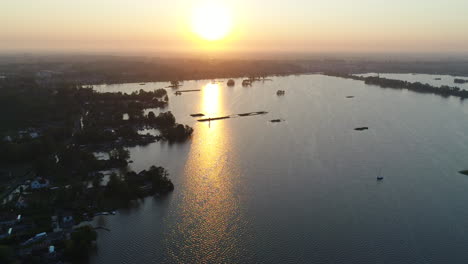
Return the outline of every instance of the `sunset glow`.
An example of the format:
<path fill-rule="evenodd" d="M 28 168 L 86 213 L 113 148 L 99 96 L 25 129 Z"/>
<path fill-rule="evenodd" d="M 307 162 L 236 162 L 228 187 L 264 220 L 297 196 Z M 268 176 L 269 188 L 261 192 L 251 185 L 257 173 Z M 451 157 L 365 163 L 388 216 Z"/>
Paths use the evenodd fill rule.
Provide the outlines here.
<path fill-rule="evenodd" d="M 229 11 L 226 7 L 219 5 L 215 3 L 207 3 L 197 8 L 194 12 L 192 24 L 193 32 L 203 39 L 205 40 L 212 41 L 220 40 L 228 35 L 231 29 L 232 25 L 232 20 L 231 15 Z"/>

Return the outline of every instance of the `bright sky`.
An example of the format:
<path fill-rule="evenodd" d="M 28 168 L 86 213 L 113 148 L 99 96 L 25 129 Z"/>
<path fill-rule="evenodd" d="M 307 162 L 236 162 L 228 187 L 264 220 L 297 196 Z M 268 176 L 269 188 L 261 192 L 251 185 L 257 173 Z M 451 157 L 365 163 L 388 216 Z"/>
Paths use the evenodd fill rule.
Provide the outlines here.
<path fill-rule="evenodd" d="M 109 51 L 113 52 L 174 51 L 189 52 L 203 50 L 293 52 L 468 52 L 468 0 L 257 0 L 62 0 L 2 0 L 0 4 L 0 51 Z M 225 27 L 221 13 L 231 17 L 228 33 L 222 40 L 208 41 L 200 35 L 217 36 L 213 31 L 194 33 L 194 23 L 200 25 Z M 193 21 L 194 13 L 208 1 L 225 8 L 227 12 L 206 12 L 207 20 Z M 226 30 L 218 28 L 218 33 Z"/>

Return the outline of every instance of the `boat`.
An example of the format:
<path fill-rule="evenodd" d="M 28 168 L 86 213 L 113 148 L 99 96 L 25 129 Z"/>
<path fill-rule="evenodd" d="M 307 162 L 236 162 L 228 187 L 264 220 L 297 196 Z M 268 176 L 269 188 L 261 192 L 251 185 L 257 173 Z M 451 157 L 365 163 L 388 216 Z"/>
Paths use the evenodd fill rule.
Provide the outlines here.
<path fill-rule="evenodd" d="M 228 86 L 234 86 L 235 85 L 235 81 L 232 79 L 230 79 L 227 83 Z"/>
<path fill-rule="evenodd" d="M 277 93 L 278 97 L 279 96 L 285 95 L 285 91 L 283 90 L 278 90 Z"/>
<path fill-rule="evenodd" d="M 379 174 L 377 177 L 377 181 L 383 181 L 384 177 L 381 175 L 381 171 L 380 169 Z"/>
<path fill-rule="evenodd" d="M 198 114 L 192 114 L 189 116 L 194 117 L 201 117 L 205 116 L 205 115 L 201 113 L 196 113 Z"/>

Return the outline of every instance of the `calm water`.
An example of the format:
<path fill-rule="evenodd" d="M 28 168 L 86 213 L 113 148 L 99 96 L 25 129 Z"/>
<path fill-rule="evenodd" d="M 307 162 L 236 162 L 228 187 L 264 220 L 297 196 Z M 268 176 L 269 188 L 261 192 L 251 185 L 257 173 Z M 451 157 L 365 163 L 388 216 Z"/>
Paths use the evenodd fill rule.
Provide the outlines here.
<path fill-rule="evenodd" d="M 453 81 L 456 79 L 461 79 L 468 80 L 468 77 L 464 77 L 445 75 L 440 75 L 418 74 L 408 74 L 384 73 L 379 76 L 384 78 L 400 80 L 407 81 L 412 83 L 419 82 L 425 84 L 429 84 L 436 87 L 440 87 L 444 85 L 454 87 L 458 87 L 462 89 L 468 90 L 468 83 L 462 84 L 458 84 Z M 365 76 L 363 77 L 373 76 L 377 76 L 377 73 L 370 73 L 366 74 L 359 74 L 359 76 Z"/>
<path fill-rule="evenodd" d="M 238 79 L 235 87 L 226 87 L 225 83 L 213 84 L 209 81 L 185 82 L 181 89 L 201 88 L 201 92 L 178 96 L 170 95 L 170 107 L 179 122 L 191 125 L 195 130 L 192 140 L 184 144 L 157 143 L 131 149 L 134 170 L 143 170 L 156 163 L 168 168 L 176 188 L 172 195 L 162 200 L 147 197 L 137 208 L 119 211 L 117 216 L 95 218 L 96 224 L 107 226 L 112 232 L 99 231 L 98 254 L 93 258 L 92 263 L 466 263 L 468 256 L 468 177 L 458 174 L 459 170 L 468 168 L 468 104 L 457 99 L 368 86 L 361 82 L 317 75 L 274 78 L 272 82 L 256 83 L 251 88 L 242 88 Z M 269 111 L 269 115 L 225 120 L 211 123 L 198 123 L 188 114 L 200 112 L 213 116 L 263 110 Z M 167 85 L 158 83 L 141 86 L 134 84 L 107 86 L 110 90 L 156 89 Z M 356 132 L 354 127 L 368 126 L 370 131 Z M 380 169 L 385 178 L 383 182 L 375 182 Z M 272 124 L 269 119 L 284 118 L 284 123 Z M 286 97 L 275 96 L 278 89 L 286 90 Z M 344 99 L 348 95 L 354 95 L 355 99 Z"/>

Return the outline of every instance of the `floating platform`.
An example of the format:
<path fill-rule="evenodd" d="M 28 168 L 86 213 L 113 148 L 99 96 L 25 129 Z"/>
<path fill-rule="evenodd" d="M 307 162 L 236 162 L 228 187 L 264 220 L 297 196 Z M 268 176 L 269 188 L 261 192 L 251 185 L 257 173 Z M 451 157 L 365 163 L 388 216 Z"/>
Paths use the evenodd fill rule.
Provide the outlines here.
<path fill-rule="evenodd" d="M 199 89 L 195 89 L 197 90 L 180 90 L 175 93 L 175 94 L 179 95 L 183 93 L 194 92 L 198 92 L 202 91 Z"/>
<path fill-rule="evenodd" d="M 263 115 L 269 113 L 265 111 L 259 111 L 257 112 L 250 112 L 246 113 L 238 114 L 231 115 L 218 117 L 208 118 L 200 119 L 196 121 L 200 122 L 207 122 L 212 121 L 221 120 L 238 117 L 246 117 L 250 116 Z"/>
<path fill-rule="evenodd" d="M 196 120 L 199 122 L 207 122 L 221 120 L 232 118 L 229 116 L 221 116 L 223 117 L 220 117 L 208 118 Z"/>
<path fill-rule="evenodd" d="M 236 115 L 242 117 L 253 116 L 266 114 L 269 112 L 263 111 L 259 111 L 261 112 L 252 112 L 246 113 L 238 114 Z"/>
<path fill-rule="evenodd" d="M 359 127 L 354 129 L 357 131 L 362 131 L 369 130 L 369 127 Z"/>

